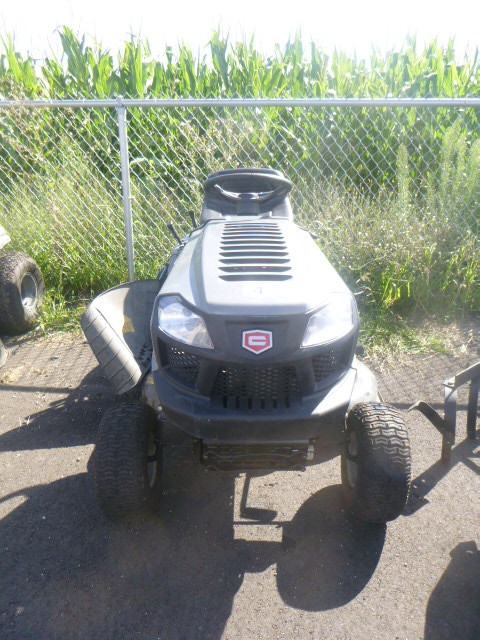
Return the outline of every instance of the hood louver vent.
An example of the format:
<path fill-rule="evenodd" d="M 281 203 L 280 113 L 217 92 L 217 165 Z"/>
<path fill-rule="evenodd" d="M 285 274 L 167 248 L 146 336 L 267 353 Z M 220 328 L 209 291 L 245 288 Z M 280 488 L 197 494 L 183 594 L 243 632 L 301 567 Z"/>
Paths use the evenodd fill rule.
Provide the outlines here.
<path fill-rule="evenodd" d="M 282 231 L 277 223 L 258 223 L 225 223 L 221 241 L 219 260 L 220 264 L 221 278 L 228 281 L 249 280 L 257 281 L 262 280 L 284 281 L 291 278 L 291 264 L 286 243 Z"/>

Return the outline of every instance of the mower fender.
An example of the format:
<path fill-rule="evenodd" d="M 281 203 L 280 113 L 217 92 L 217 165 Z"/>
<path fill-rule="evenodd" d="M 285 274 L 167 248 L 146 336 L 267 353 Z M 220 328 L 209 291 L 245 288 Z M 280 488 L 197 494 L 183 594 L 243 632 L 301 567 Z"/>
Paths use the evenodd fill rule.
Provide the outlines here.
<path fill-rule="evenodd" d="M 158 413 L 161 411 L 161 405 L 156 389 L 154 381 L 152 371 L 145 376 L 145 377 L 142 383 L 142 394 L 141 394 L 143 401 Z M 153 354 L 152 363 L 152 369 L 156 369 L 154 362 L 155 357 Z"/>
<path fill-rule="evenodd" d="M 7 233 L 5 229 L 1 226 L 0 227 L 0 249 L 1 249 L 7 245 L 11 240 L 10 236 Z"/>
<path fill-rule="evenodd" d="M 353 386 L 349 404 L 348 411 L 354 406 L 363 402 L 380 402 L 380 399 L 375 378 L 369 368 L 356 358 L 353 359 L 352 368 L 356 370 L 355 382 Z"/>
<path fill-rule="evenodd" d="M 88 342 L 107 379 L 111 381 L 117 393 L 122 394 L 134 388 L 144 377 L 150 368 L 152 356 L 152 346 L 150 328 L 150 320 L 154 301 L 161 285 L 160 280 L 143 280 L 120 285 L 96 297 L 82 316 L 81 325 Z"/>
<path fill-rule="evenodd" d="M 0 366 L 1 368 L 6 361 L 8 357 L 8 353 L 7 349 L 4 344 L 0 337 Z"/>

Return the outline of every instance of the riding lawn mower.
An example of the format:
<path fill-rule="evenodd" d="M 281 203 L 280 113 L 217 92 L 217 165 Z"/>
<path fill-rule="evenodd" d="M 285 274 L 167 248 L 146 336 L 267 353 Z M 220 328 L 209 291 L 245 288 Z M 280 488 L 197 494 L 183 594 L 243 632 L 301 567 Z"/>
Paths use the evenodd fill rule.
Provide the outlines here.
<path fill-rule="evenodd" d="M 270 169 L 232 169 L 211 174 L 204 183 L 204 201 L 199 224 L 179 243 L 156 279 L 124 283 L 95 298 L 81 319 L 84 333 L 106 377 L 111 381 L 122 400 L 107 411 L 101 420 L 94 455 L 94 481 L 99 504 L 110 519 L 124 519 L 155 508 L 160 495 L 165 428 L 180 429 L 190 437 L 198 460 L 211 470 L 241 472 L 301 469 L 317 463 L 322 446 L 341 445 L 341 477 L 346 507 L 360 520 L 372 522 L 391 521 L 402 512 L 409 494 L 410 454 L 408 435 L 401 413 L 381 400 L 372 371 L 355 356 L 360 323 L 355 298 L 308 232 L 295 224 L 289 199 L 292 184 L 281 172 Z"/>

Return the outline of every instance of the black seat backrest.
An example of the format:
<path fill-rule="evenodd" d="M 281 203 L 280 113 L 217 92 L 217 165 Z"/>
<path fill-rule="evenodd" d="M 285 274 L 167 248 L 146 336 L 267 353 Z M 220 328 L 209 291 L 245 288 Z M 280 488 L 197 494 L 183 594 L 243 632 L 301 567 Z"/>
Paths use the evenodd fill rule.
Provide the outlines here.
<path fill-rule="evenodd" d="M 204 200 L 201 221 L 203 223 L 211 219 L 227 218 L 248 215 L 252 216 L 270 213 L 275 217 L 281 217 L 290 219 L 293 217 L 288 195 L 293 185 L 280 171 L 266 168 L 240 168 L 220 171 L 210 174 L 204 184 Z"/>

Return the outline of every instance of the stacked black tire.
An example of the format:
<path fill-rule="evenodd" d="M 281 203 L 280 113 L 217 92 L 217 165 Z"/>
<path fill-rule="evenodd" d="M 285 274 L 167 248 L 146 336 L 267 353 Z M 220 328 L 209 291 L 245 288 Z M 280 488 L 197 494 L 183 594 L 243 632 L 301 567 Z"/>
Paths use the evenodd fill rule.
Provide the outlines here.
<path fill-rule="evenodd" d="M 41 272 L 35 261 L 27 255 L 19 252 L 8 252 L 0 255 L 0 335 L 16 335 L 31 330 L 37 323 L 43 302 L 45 286 Z"/>

